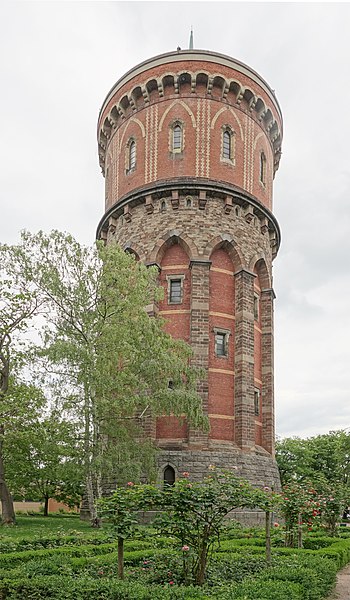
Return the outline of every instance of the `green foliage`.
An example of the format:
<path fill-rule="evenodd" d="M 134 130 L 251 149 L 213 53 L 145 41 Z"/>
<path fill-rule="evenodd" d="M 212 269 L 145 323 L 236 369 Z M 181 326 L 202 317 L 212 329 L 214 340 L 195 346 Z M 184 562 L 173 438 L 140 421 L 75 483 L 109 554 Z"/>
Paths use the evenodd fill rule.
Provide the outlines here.
<path fill-rule="evenodd" d="M 311 485 L 295 482 L 291 482 L 283 487 L 283 492 L 280 497 L 280 504 L 279 509 L 285 521 L 286 533 L 286 538 L 285 542 L 286 546 L 293 546 L 296 542 L 298 536 L 298 546 L 302 547 L 302 533 L 305 526 L 310 530 L 314 522 L 319 517 L 321 512 L 320 505 L 320 500 L 316 491 Z"/>
<path fill-rule="evenodd" d="M 157 286 L 157 271 L 137 262 L 116 244 L 98 244 L 92 247 L 83 247 L 70 235 L 53 231 L 50 235 L 22 233 L 20 245 L 6 248 L 6 256 L 11 259 L 15 270 L 40 299 L 45 322 L 42 328 L 42 347 L 32 356 L 41 362 L 36 374 L 42 375 L 41 384 L 48 388 L 59 409 L 76 422 L 80 433 L 82 464 L 91 517 L 95 518 L 95 500 L 100 493 L 102 479 L 108 478 L 119 483 L 131 478 L 139 480 L 142 472 L 152 478 L 154 450 L 151 444 L 143 438 L 142 427 L 147 419 L 160 414 L 185 415 L 191 426 L 207 428 L 208 422 L 203 414 L 200 396 L 195 392 L 199 372 L 190 366 L 191 349 L 185 342 L 174 339 L 163 331 L 162 319 L 148 317 L 144 307 L 155 302 L 160 296 L 160 290 Z M 171 391 L 168 385 L 170 379 L 174 382 Z"/>
<path fill-rule="evenodd" d="M 20 431 L 8 432 L 7 443 L 4 449 L 4 457 L 6 462 L 8 482 L 13 494 L 38 500 L 45 500 L 45 510 L 49 498 L 55 498 L 59 501 L 64 501 L 73 506 L 80 503 L 82 491 L 82 473 L 80 457 L 81 451 L 77 442 L 77 434 L 76 425 L 62 418 L 57 412 L 53 412 L 42 419 L 39 415 L 29 428 L 28 423 Z"/>
<path fill-rule="evenodd" d="M 195 600 L 199 599 L 203 600 L 207 597 L 194 588 L 185 588 L 175 589 L 169 586 L 165 589 L 155 586 L 124 582 L 112 580 L 100 581 L 88 577 L 76 579 L 59 576 L 35 577 L 31 579 L 20 579 L 16 581 L 4 580 L 0 582 L 0 597 L 13 600 L 45 600 L 49 597 L 53 600 L 91 600 L 91 598 L 98 598 L 98 600 L 152 600 L 156 598 L 160 600 Z"/>
<path fill-rule="evenodd" d="M 305 439 L 297 438 L 287 438 L 276 441 L 276 458 L 283 484 L 293 481 L 310 481 L 316 486 L 318 482 L 326 482 L 332 486 L 336 485 L 347 486 L 350 480 L 350 437 L 349 433 L 341 430 Z"/>
<path fill-rule="evenodd" d="M 273 548 L 272 567 L 268 566 L 264 558 L 264 534 L 262 530 L 240 530 L 240 538 L 225 539 L 213 553 L 207 571 L 204 587 L 183 586 L 184 576 L 181 552 L 178 543 L 172 538 L 158 538 L 152 528 L 136 529 L 133 535 L 141 536 L 125 542 L 126 582 L 116 580 L 117 568 L 116 544 L 106 544 L 106 533 L 97 531 L 95 545 L 89 528 L 74 534 L 68 528 L 69 523 L 79 522 L 76 517 L 50 518 L 45 522 L 41 517 L 32 518 L 22 517 L 20 523 L 44 522 L 43 532 L 49 532 L 47 522 L 56 531 L 54 523 L 62 524 L 61 535 L 51 536 L 55 543 L 61 539 L 67 546 L 48 547 L 43 550 L 3 554 L 4 562 L 0 568 L 0 598 L 12 599 L 41 600 L 48 598 L 55 600 L 84 600 L 92 597 L 101 600 L 114 600 L 118 598 L 157 598 L 167 600 L 185 599 L 282 600 L 320 600 L 328 594 L 334 583 L 336 570 L 350 560 L 350 537 L 342 539 L 312 535 L 308 536 L 305 543 L 319 549 Z M 50 545 L 50 536 L 41 537 L 42 542 Z M 33 540 L 34 544 L 40 540 L 37 529 Z M 16 539 L 12 529 L 7 539 Z M 80 543 L 75 547 L 71 545 L 74 538 Z M 137 500 L 138 494 L 136 489 L 132 492 Z M 19 543 L 30 540 L 17 538 Z"/>
<path fill-rule="evenodd" d="M 305 599 L 303 586 L 297 583 L 291 583 L 283 581 L 275 581 L 267 580 L 263 582 L 258 580 L 244 582 L 236 586 L 227 586 L 227 588 L 218 595 L 213 597 L 221 598 L 219 600 L 305 600 Z"/>
<path fill-rule="evenodd" d="M 162 533 L 168 533 L 179 540 L 179 545 L 182 549 L 184 578 L 186 582 L 192 580 L 198 585 L 203 585 L 209 556 L 214 544 L 220 540 L 220 536 L 224 528 L 224 517 L 235 508 L 244 507 L 254 508 L 260 499 L 260 492 L 252 488 L 249 483 L 236 477 L 232 473 L 218 471 L 213 467 L 210 475 L 201 482 L 191 482 L 186 474 L 172 486 L 164 487 L 162 506 L 164 510 L 156 524 Z"/>

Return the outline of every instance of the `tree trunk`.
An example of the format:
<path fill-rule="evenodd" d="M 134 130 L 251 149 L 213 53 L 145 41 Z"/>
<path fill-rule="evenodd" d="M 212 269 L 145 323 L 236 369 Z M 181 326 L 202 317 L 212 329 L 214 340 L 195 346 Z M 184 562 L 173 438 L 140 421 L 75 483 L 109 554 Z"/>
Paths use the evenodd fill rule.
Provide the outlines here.
<path fill-rule="evenodd" d="M 302 540 L 302 516 L 300 513 L 298 516 L 298 548 L 302 548 L 303 547 Z"/>
<path fill-rule="evenodd" d="M 270 511 L 268 509 L 265 514 L 265 526 L 266 548 L 266 560 L 268 564 L 271 564 L 271 519 L 272 515 Z"/>
<path fill-rule="evenodd" d="M 46 518 L 48 516 L 48 512 L 49 498 L 48 496 L 45 496 L 44 501 L 44 513 L 43 513 Z"/>
<path fill-rule="evenodd" d="M 89 510 L 90 515 L 90 519 L 92 527 L 100 527 L 100 521 L 97 516 L 97 512 L 95 502 L 95 497 L 93 487 L 93 483 L 92 474 L 90 470 L 86 479 L 86 492 Z"/>
<path fill-rule="evenodd" d="M 123 580 L 124 578 L 124 539 L 120 537 L 118 537 L 118 578 Z"/>
<path fill-rule="evenodd" d="M 196 584 L 200 586 L 204 584 L 207 563 L 208 549 L 208 545 L 209 535 L 208 530 L 209 529 L 205 528 L 204 532 L 201 546 L 198 559 L 198 564 L 196 576 Z"/>
<path fill-rule="evenodd" d="M 0 427 L 0 499 L 2 506 L 2 525 L 15 525 L 15 514 L 13 502 L 12 498 L 7 486 L 5 478 L 5 471 L 3 457 L 3 445 L 4 427 L 2 424 Z"/>

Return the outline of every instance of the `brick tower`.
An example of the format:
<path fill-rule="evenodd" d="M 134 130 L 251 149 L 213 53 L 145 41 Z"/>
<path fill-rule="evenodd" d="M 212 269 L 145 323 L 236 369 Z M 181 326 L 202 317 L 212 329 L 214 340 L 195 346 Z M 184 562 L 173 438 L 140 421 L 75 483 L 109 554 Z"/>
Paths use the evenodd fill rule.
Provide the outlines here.
<path fill-rule="evenodd" d="M 151 435 L 159 447 L 159 476 L 171 481 L 178 472 L 189 471 L 194 478 L 202 478 L 211 463 L 226 468 L 237 467 L 239 474 L 258 484 L 270 485 L 278 483 L 278 473 L 274 459 L 273 305 L 272 262 L 279 248 L 280 231 L 272 212 L 272 188 L 281 153 L 282 115 L 274 92 L 262 78 L 248 66 L 230 57 L 212 52 L 191 49 L 159 55 L 134 67 L 113 86 L 103 103 L 98 120 L 98 142 L 100 163 L 105 179 L 105 213 L 98 226 L 97 237 L 106 240 L 116 239 L 120 245 L 146 263 L 159 266 L 160 280 L 165 290 L 164 299 L 157 308 L 166 321 L 167 332 L 192 344 L 194 354 L 193 363 L 205 370 L 205 378 L 199 383 L 203 406 L 210 419 L 210 434 L 193 431 L 174 417 L 162 417 L 153 424 Z"/>

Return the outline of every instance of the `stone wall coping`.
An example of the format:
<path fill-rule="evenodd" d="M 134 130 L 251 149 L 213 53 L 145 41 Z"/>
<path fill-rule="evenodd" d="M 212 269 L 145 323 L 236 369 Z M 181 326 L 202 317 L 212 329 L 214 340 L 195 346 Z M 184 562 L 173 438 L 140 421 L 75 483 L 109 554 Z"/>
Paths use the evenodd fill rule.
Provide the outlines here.
<path fill-rule="evenodd" d="M 239 269 L 239 270 L 234 273 L 234 276 L 238 275 L 243 272 L 248 274 L 254 277 L 254 278 L 257 277 L 257 274 L 250 270 L 244 267 L 243 267 Z"/>
<path fill-rule="evenodd" d="M 190 260 L 190 268 L 195 265 L 203 266 L 207 266 L 210 267 L 212 263 L 212 261 L 207 259 L 201 258 L 194 258 Z"/>

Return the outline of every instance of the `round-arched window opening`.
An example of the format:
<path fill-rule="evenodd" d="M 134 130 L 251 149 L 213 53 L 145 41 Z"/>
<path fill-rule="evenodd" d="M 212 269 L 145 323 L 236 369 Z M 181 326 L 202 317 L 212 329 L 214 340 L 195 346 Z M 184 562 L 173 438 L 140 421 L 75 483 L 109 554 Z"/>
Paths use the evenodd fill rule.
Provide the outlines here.
<path fill-rule="evenodd" d="M 173 486 L 175 482 L 175 472 L 174 468 L 169 465 L 164 469 L 164 485 L 168 485 Z"/>
<path fill-rule="evenodd" d="M 161 212 L 167 211 L 166 210 L 166 201 L 163 200 L 161 203 Z"/>
<path fill-rule="evenodd" d="M 192 206 L 192 200 L 191 198 L 187 198 L 186 201 L 186 206 L 187 208 L 191 208 Z"/>

